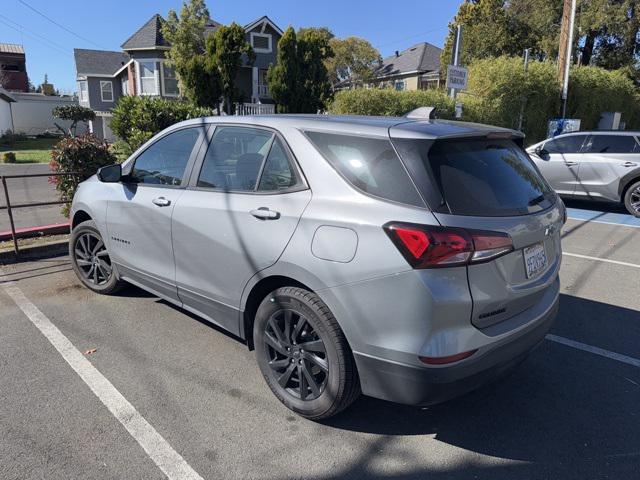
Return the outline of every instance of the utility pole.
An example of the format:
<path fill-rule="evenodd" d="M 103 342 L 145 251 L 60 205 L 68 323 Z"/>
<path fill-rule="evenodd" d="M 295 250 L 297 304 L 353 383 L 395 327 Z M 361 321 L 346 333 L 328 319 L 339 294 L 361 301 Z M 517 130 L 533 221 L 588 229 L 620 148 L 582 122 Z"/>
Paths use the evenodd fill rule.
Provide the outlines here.
<path fill-rule="evenodd" d="M 558 63 L 558 82 L 562 90 L 561 96 L 562 104 L 562 109 L 561 116 L 565 119 L 566 113 L 566 107 L 568 92 L 569 75 L 572 56 L 573 38 L 573 33 L 575 20 L 576 0 L 564 0 L 562 22 L 561 26 L 559 50 Z"/>
<path fill-rule="evenodd" d="M 452 63 L 455 66 L 459 66 L 462 34 L 462 25 L 458 23 L 456 30 L 455 40 L 454 45 Z M 456 99 L 456 89 L 451 87 L 449 94 L 452 99 Z"/>
<path fill-rule="evenodd" d="M 526 95 L 523 95 L 518 124 L 518 130 L 522 132 L 523 124 L 524 110 L 525 110 L 527 99 Z M 528 70 L 529 56 L 530 48 L 524 49 L 524 76 L 526 81 Z"/>

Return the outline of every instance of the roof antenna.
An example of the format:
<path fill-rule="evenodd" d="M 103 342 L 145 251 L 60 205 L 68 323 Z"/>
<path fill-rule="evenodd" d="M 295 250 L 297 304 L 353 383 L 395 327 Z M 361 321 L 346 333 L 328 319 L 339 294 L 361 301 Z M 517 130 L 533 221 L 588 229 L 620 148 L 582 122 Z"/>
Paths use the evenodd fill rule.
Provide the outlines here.
<path fill-rule="evenodd" d="M 419 107 L 407 113 L 404 117 L 410 119 L 423 119 L 421 120 L 430 119 L 435 119 L 435 107 L 430 107 L 422 106 L 424 107 Z"/>

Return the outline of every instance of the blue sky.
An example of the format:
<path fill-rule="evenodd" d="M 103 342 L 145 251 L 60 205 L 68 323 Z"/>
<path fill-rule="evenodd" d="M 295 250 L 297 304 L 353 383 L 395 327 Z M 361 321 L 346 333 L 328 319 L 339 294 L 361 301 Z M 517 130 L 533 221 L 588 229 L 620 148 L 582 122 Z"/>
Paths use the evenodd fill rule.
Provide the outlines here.
<path fill-rule="evenodd" d="M 166 16 L 169 9 L 180 10 L 181 0 L 140 1 L 136 0 L 57 0 L 3 0 L 0 12 L 0 43 L 22 43 L 27 53 L 27 70 L 32 83 L 39 85 L 47 72 L 50 82 L 63 92 L 76 91 L 73 56 L 73 48 L 120 50 L 120 45 L 156 12 Z M 394 2 L 378 0 L 359 1 L 327 0 L 308 2 L 301 0 L 276 0 L 269 2 L 251 0 L 219 1 L 209 0 L 207 4 L 213 18 L 223 23 L 237 22 L 244 25 L 266 14 L 282 28 L 292 25 L 296 28 L 303 26 L 328 26 L 338 37 L 359 36 L 367 39 L 386 56 L 423 40 L 442 47 L 447 31 L 447 26 L 462 0 L 407 0 Z M 24 3 L 41 12 L 73 33 L 53 24 L 28 7 Z"/>

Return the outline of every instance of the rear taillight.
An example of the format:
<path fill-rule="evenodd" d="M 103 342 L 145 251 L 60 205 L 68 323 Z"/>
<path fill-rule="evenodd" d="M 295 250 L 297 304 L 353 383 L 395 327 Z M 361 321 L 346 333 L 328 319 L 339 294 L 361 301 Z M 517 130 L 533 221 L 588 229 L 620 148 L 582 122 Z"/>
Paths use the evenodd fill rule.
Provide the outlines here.
<path fill-rule="evenodd" d="M 390 222 L 383 227 L 389 237 L 413 268 L 432 268 L 464 265 L 492 260 L 513 250 L 512 240 L 507 233 L 422 225 L 396 222 Z"/>

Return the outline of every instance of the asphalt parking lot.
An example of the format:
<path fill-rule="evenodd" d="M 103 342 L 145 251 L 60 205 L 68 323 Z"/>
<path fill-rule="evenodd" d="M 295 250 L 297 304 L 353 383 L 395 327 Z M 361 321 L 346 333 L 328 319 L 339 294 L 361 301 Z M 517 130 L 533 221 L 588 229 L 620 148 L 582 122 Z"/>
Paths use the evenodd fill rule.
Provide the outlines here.
<path fill-rule="evenodd" d="M 570 216 L 594 218 L 569 220 L 563 232 L 562 296 L 559 316 L 549 338 L 511 376 L 464 397 L 430 408 L 407 407 L 363 397 L 344 413 L 321 425 L 299 418 L 280 405 L 262 379 L 252 354 L 235 338 L 132 286 L 115 298 L 96 295 L 80 287 L 65 257 L 4 266 L 0 272 L 0 479 L 212 478 L 319 479 L 358 478 L 627 479 L 639 477 L 640 461 L 640 222 L 615 222 L 617 210 L 584 212 L 583 204 L 570 209 Z"/>

